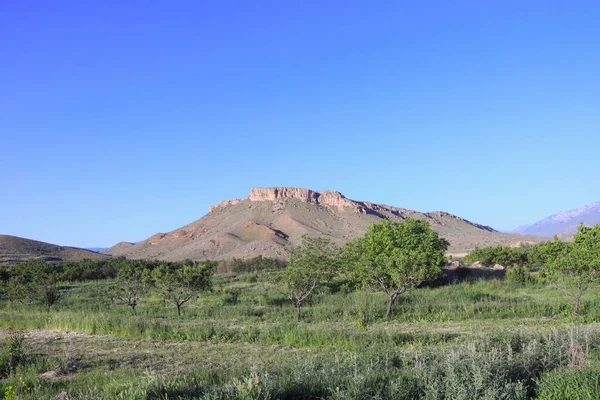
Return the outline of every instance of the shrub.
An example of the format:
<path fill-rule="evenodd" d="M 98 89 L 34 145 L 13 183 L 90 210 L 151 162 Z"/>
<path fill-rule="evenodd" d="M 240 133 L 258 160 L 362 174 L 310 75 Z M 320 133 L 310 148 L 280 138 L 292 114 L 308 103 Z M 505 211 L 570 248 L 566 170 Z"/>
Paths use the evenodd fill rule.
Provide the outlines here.
<path fill-rule="evenodd" d="M 283 260 L 267 257 L 260 255 L 253 258 L 245 259 L 234 258 L 230 260 L 226 260 L 221 262 L 218 269 L 218 272 L 234 272 L 239 274 L 242 273 L 252 273 L 256 272 L 281 269 L 285 266 L 285 262 Z"/>
<path fill-rule="evenodd" d="M 24 364 L 26 360 L 26 356 L 24 352 L 23 346 L 25 339 L 24 333 L 20 330 L 10 329 L 6 341 L 1 345 L 0 352 L 0 378 L 4 378 L 16 371 L 17 367 Z"/>
<path fill-rule="evenodd" d="M 222 299 L 222 304 L 225 305 L 234 305 L 239 303 L 239 298 L 242 292 L 243 291 L 239 288 L 235 287 L 230 287 L 232 288 L 224 288 L 223 291 L 224 296 Z"/>
<path fill-rule="evenodd" d="M 523 285 L 527 285 L 535 283 L 535 279 L 522 265 L 517 265 L 513 267 L 509 267 L 506 271 L 505 279 L 509 282 L 515 283 Z"/>
<path fill-rule="evenodd" d="M 258 274 L 256 273 L 246 273 L 248 274 L 243 274 L 238 276 L 238 281 L 248 283 L 256 283 L 258 280 Z"/>
<path fill-rule="evenodd" d="M 505 266 L 520 265 L 528 262 L 528 249 L 519 247 L 515 248 L 502 246 L 495 246 L 493 247 L 477 248 L 464 257 L 464 261 L 468 263 L 480 262 L 482 264 L 487 267 L 491 267 L 495 264 L 499 264 Z"/>

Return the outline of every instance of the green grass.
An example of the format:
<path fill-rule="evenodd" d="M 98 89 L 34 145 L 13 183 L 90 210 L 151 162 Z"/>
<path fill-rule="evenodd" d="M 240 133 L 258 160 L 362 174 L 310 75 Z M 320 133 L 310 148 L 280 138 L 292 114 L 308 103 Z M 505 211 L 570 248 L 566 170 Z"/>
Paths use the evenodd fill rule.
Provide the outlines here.
<path fill-rule="evenodd" d="M 538 391 L 538 398 L 545 400 L 561 400 L 565 399 L 580 400 L 594 400 L 600 398 L 600 368 L 596 367 L 580 371 L 580 370 L 567 369 L 551 371 L 543 374 L 540 380 Z"/>
<path fill-rule="evenodd" d="M 583 371 L 592 370 L 600 357 L 600 297 L 595 291 L 585 295 L 582 317 L 573 318 L 571 301 L 560 292 L 541 286 L 525 287 L 501 281 L 482 281 L 415 290 L 399 297 L 391 320 L 385 320 L 386 296 L 361 291 L 324 293 L 314 297 L 304 306 L 302 320 L 297 322 L 294 307 L 274 288 L 263 282 L 265 273 L 231 282 L 227 275 L 217 276 L 215 290 L 184 306 L 182 318 L 155 293 L 148 293 L 134 313 L 126 305 L 112 304 L 104 293 L 109 281 L 63 285 L 64 295 L 54 308 L 2 303 L 0 326 L 31 329 L 26 341 L 30 361 L 0 381 L 0 399 L 9 386 L 18 398 L 50 398 L 64 389 L 78 398 L 102 399 L 125 398 L 153 399 L 200 398 L 288 399 L 315 398 L 348 399 L 443 398 L 462 399 L 485 398 L 553 398 L 580 386 L 595 394 L 594 374 L 573 369 L 573 357 L 584 360 Z M 84 333 L 93 336 L 53 333 L 46 330 Z M 44 377 L 49 370 L 61 372 L 51 378 Z"/>

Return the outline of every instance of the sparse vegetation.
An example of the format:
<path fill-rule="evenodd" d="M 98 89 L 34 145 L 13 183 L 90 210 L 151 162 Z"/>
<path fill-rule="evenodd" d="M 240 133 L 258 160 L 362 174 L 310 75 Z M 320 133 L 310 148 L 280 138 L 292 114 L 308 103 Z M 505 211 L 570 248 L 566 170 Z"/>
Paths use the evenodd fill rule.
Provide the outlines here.
<path fill-rule="evenodd" d="M 580 299 L 580 315 L 574 315 L 572 297 L 549 286 L 551 266 L 535 269 L 517 264 L 506 269 L 506 279 L 477 279 L 471 276 L 463 281 L 429 287 L 415 285 L 396 300 L 394 313 L 385 318 L 389 297 L 384 293 L 374 294 L 353 286 L 346 269 L 331 281 L 332 265 L 344 259 L 347 266 L 355 265 L 335 254 L 335 245 L 308 238 L 297 259 L 290 259 L 289 270 L 276 268 L 242 269 L 214 274 L 215 263 L 140 261 L 118 259 L 57 265 L 21 264 L 3 268 L 0 277 L 5 283 L 29 280 L 32 274 L 52 278 L 61 295 L 50 309 L 40 297 L 27 302 L 13 299 L 4 285 L 0 326 L 19 328 L 15 330 L 0 329 L 0 393 L 6 398 L 49 399 L 64 391 L 77 399 L 165 399 L 287 399 L 310 398 L 345 399 L 520 399 L 597 398 L 600 351 L 600 293 L 592 287 Z M 303 301 L 301 321 L 296 320 L 295 305 L 285 296 L 286 283 L 273 278 L 303 266 L 312 271 L 315 259 L 326 272 L 328 284 L 319 286 Z M 111 286 L 138 273 L 151 278 L 135 313 L 116 303 L 111 305 L 107 294 Z M 175 303 L 164 301 L 166 275 L 181 273 L 182 279 L 167 279 L 177 288 L 189 289 L 185 282 L 198 282 L 180 317 L 173 310 Z M 585 230 L 580 246 L 595 255 L 599 248 L 589 245 L 597 230 Z M 559 260 L 563 244 L 550 242 L 544 261 Z M 397 251 L 399 271 L 414 271 L 402 260 L 412 259 Z M 584 272 L 593 269 L 594 262 L 580 267 Z M 326 247 L 326 252 L 312 251 Z"/>

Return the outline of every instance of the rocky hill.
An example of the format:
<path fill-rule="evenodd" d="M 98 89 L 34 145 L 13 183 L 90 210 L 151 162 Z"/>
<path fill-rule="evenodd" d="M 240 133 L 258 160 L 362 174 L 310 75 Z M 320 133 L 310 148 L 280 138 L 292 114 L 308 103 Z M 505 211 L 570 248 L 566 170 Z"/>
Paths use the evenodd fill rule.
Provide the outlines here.
<path fill-rule="evenodd" d="M 209 208 L 208 214 L 198 220 L 169 233 L 158 233 L 137 244 L 121 243 L 105 251 L 106 254 L 136 258 L 157 258 L 166 260 L 197 259 L 220 259 L 234 257 L 246 258 L 261 255 L 273 257 L 285 257 L 287 245 L 296 243 L 303 234 L 316 235 L 327 234 L 340 244 L 365 233 L 369 225 L 384 219 L 400 221 L 407 217 L 425 219 L 444 237 L 450 241 L 452 252 L 468 251 L 476 246 L 484 246 L 496 244 L 515 245 L 522 241 L 537 240 L 517 235 L 497 232 L 493 228 L 475 223 L 442 211 L 425 213 L 371 202 L 350 200 L 337 191 L 315 191 L 301 188 L 278 187 L 274 188 L 254 188 L 246 198 L 223 201 Z"/>
<path fill-rule="evenodd" d="M 109 255 L 121 252 L 125 252 L 130 247 L 134 246 L 135 244 L 130 242 L 122 241 L 111 247 L 100 251 L 100 253 Z"/>
<path fill-rule="evenodd" d="M 109 257 L 108 256 L 84 249 L 57 245 L 19 237 L 7 235 L 0 235 L 0 264 L 7 264 L 32 260 L 36 260 L 52 262 L 57 262 L 78 261 L 84 259 L 97 259 Z"/>
<path fill-rule="evenodd" d="M 543 219 L 533 224 L 520 227 L 514 231 L 518 233 L 542 237 L 552 237 L 556 235 L 563 237 L 570 236 L 577 232 L 577 228 L 581 222 L 589 226 L 593 226 L 600 223 L 600 202 L 593 202 L 581 207 L 566 211 L 563 211 Z"/>

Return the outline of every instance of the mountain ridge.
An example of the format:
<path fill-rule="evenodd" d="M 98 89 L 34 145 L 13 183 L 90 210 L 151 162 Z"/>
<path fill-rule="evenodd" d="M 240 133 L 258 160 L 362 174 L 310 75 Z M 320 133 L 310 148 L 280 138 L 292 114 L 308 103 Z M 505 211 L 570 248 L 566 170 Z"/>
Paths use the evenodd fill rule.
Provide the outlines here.
<path fill-rule="evenodd" d="M 109 256 L 86 249 L 68 246 L 62 246 L 25 238 L 9 235 L 0 234 L 0 264 L 8 264 L 34 260 L 52 262 L 58 262 L 79 261 L 83 259 L 101 259 Z"/>
<path fill-rule="evenodd" d="M 542 219 L 532 224 L 520 226 L 513 231 L 517 233 L 543 237 L 552 237 L 555 235 L 569 236 L 577 232 L 577 228 L 581 222 L 587 225 L 594 225 L 600 223 L 600 201 L 596 201 L 573 209 L 559 212 Z"/>
<path fill-rule="evenodd" d="M 311 189 L 288 187 L 271 187 L 267 188 L 252 188 L 248 196 L 244 198 L 225 200 L 209 207 L 207 214 L 193 222 L 170 232 L 160 232 L 137 244 L 116 245 L 103 252 L 115 256 L 125 256 L 131 258 L 155 258 L 169 260 L 214 258 L 219 259 L 235 257 L 244 258 L 260 255 L 282 258 L 286 257 L 286 247 L 297 243 L 303 233 L 315 236 L 323 234 L 331 236 L 334 241 L 340 244 L 365 233 L 369 225 L 384 219 L 400 221 L 408 217 L 426 219 L 439 234 L 449 240 L 453 251 L 467 251 L 475 247 L 495 244 L 516 245 L 521 242 L 533 242 L 538 239 L 499 232 L 492 228 L 443 211 L 436 211 L 424 213 L 403 208 L 363 201 L 352 200 L 335 190 L 316 191 Z"/>

